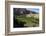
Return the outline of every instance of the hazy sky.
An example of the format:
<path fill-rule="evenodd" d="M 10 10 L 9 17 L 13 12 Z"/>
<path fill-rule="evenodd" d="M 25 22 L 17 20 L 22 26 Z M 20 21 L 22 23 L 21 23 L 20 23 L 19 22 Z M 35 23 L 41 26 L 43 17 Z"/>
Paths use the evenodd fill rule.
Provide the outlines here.
<path fill-rule="evenodd" d="M 39 8 L 26 8 L 27 10 L 34 11 L 38 13 L 39 13 Z"/>

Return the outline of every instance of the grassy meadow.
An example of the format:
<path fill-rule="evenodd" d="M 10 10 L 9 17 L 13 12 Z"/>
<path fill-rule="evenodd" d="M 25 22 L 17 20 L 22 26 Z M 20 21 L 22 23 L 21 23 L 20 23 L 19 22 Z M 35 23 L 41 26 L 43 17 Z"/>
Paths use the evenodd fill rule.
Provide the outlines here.
<path fill-rule="evenodd" d="M 33 17 L 35 16 L 27 17 L 24 15 L 19 15 L 21 16 L 16 16 L 17 21 L 18 19 L 18 24 L 20 22 L 24 22 L 26 23 L 23 25 L 28 26 L 33 27 L 31 26 L 35 27 L 38 26 L 39 22 L 39 18 Z"/>

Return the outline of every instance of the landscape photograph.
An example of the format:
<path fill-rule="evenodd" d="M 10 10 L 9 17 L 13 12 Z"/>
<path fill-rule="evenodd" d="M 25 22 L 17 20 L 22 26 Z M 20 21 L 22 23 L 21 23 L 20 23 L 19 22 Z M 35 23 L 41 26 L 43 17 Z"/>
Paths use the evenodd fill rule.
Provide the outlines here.
<path fill-rule="evenodd" d="M 13 8 L 13 27 L 16 28 L 29 27 L 39 27 L 39 8 Z"/>

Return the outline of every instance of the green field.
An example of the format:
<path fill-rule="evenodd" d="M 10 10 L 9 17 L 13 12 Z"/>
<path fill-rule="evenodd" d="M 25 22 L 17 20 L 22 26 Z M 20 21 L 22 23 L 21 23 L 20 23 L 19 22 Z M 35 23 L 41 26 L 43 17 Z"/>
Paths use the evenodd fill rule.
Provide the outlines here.
<path fill-rule="evenodd" d="M 18 19 L 18 23 L 21 22 L 25 22 L 27 24 L 23 24 L 26 26 L 35 27 L 39 25 L 39 18 L 35 18 L 34 16 L 28 17 L 27 17 L 24 15 L 19 15 L 21 16 L 16 16 L 17 21 Z"/>

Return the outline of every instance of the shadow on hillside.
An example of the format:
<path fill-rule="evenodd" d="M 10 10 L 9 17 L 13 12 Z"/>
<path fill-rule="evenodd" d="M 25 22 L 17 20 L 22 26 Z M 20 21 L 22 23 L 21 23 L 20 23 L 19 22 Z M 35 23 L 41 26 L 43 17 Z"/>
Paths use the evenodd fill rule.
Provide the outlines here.
<path fill-rule="evenodd" d="M 27 27 L 29 26 L 24 26 L 25 23 L 26 25 L 26 22 L 25 22 L 20 21 L 19 23 L 18 19 L 15 19 L 14 17 L 13 22 L 14 20 L 13 27 L 15 28 L 19 27 L 18 28 L 23 27 Z"/>

